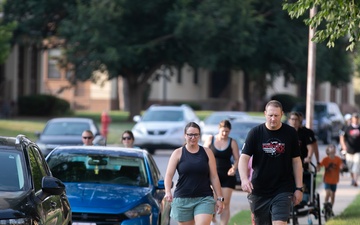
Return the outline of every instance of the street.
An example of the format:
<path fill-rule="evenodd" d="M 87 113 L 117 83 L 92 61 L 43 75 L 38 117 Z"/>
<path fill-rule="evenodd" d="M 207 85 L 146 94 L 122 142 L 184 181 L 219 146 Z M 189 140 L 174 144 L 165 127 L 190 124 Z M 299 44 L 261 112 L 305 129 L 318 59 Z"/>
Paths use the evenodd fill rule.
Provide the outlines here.
<path fill-rule="evenodd" d="M 249 207 L 246 196 L 248 194 L 239 190 L 235 190 L 232 195 L 231 204 L 230 202 L 231 216 L 232 216 L 242 210 L 247 210 L 250 208 Z M 157 150 L 154 156 L 154 158 L 160 170 L 162 175 L 165 176 L 166 169 L 169 158 L 172 152 L 172 150 Z M 319 143 L 319 149 L 320 161 L 325 155 L 325 151 L 326 145 L 323 145 L 320 141 Z M 174 188 L 172 189 L 174 190 L 176 182 L 178 177 L 177 173 L 176 173 L 173 180 L 174 184 Z M 171 220 L 171 225 L 175 225 L 177 224 L 175 221 Z M 315 157 L 313 157 L 313 161 L 316 165 L 315 158 Z M 320 196 L 321 201 L 324 197 L 325 196 Z M 337 155 L 339 154 L 338 152 Z"/>

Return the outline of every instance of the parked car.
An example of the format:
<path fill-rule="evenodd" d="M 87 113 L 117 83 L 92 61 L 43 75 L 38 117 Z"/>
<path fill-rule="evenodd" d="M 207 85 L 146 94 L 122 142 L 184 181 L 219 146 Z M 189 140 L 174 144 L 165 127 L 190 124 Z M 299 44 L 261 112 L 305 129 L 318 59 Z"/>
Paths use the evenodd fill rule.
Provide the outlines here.
<path fill-rule="evenodd" d="M 320 141 L 321 139 L 325 145 L 331 143 L 332 139 L 338 140 L 339 136 L 339 130 L 343 127 L 345 122 L 342 114 L 337 104 L 333 102 L 314 102 L 314 112 L 312 124 L 312 129 Z M 292 110 L 293 111 L 301 112 L 305 118 L 306 112 L 306 103 L 297 103 Z M 303 122 L 305 123 L 305 119 Z"/>
<path fill-rule="evenodd" d="M 241 154 L 241 150 L 249 132 L 254 127 L 263 123 L 265 123 L 265 118 L 252 118 L 254 119 L 244 120 L 237 120 L 231 121 L 232 128 L 230 132 L 229 136 L 235 140 L 236 140 L 239 147 L 239 151 Z M 240 175 L 239 174 L 238 170 L 236 170 L 236 183 L 237 185 L 241 185 Z"/>
<path fill-rule="evenodd" d="M 45 127 L 42 132 L 36 132 L 37 139 L 36 142 L 45 156 L 52 150 L 57 146 L 68 145 L 83 145 L 81 133 L 85 130 L 91 130 L 94 135 L 93 143 L 96 145 L 106 145 L 106 139 L 102 136 L 98 127 L 94 120 L 90 118 L 79 118 L 77 117 L 69 118 L 63 117 L 65 118 L 55 118 L 50 120 L 46 123 Z"/>
<path fill-rule="evenodd" d="M 222 120 L 226 120 L 226 119 L 231 121 L 237 119 L 246 119 L 251 117 L 245 112 L 233 111 L 217 111 L 212 113 L 208 116 L 201 122 L 202 132 L 201 138 L 201 142 L 204 143 L 206 139 L 209 135 L 213 135 L 217 133 L 218 133 L 219 128 L 219 124 Z"/>
<path fill-rule="evenodd" d="M 59 146 L 48 155 L 46 159 L 54 176 L 63 181 L 66 187 L 68 196 L 72 210 L 73 224 L 121 224 L 125 225 L 150 224 L 154 225 L 163 224 L 169 224 L 170 212 L 170 204 L 164 200 L 165 190 L 163 178 L 153 158 L 147 151 L 133 148 L 127 148 L 103 146 Z"/>
<path fill-rule="evenodd" d="M 21 134 L 16 137 L 0 137 L 0 200 L 0 224 L 39 225 L 37 224 L 50 225 L 71 225 L 72 221 L 70 205 L 65 192 L 65 185 L 51 174 L 50 170 L 37 145 Z"/>
<path fill-rule="evenodd" d="M 184 129 L 187 123 L 191 122 L 195 122 L 199 124 L 200 120 L 192 109 L 192 108 L 186 105 L 176 106 L 169 106 L 151 105 L 146 111 L 142 117 L 140 115 L 134 116 L 134 121 L 137 122 L 133 128 L 132 131 L 135 137 L 134 145 L 146 149 L 149 153 L 153 154 L 156 149 L 172 149 L 177 148 L 184 144 Z"/>

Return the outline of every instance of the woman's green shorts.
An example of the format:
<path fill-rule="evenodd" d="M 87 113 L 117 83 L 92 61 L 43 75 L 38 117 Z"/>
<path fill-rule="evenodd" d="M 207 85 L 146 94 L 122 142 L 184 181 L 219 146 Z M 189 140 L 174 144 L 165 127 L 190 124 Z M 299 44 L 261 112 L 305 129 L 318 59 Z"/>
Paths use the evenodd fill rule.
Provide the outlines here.
<path fill-rule="evenodd" d="M 213 196 L 207 196 L 207 197 L 185 198 L 174 198 L 171 204 L 171 211 L 170 216 L 175 220 L 181 222 L 189 221 L 193 220 L 195 215 L 202 214 L 214 214 L 215 212 L 215 204 L 216 202 Z"/>

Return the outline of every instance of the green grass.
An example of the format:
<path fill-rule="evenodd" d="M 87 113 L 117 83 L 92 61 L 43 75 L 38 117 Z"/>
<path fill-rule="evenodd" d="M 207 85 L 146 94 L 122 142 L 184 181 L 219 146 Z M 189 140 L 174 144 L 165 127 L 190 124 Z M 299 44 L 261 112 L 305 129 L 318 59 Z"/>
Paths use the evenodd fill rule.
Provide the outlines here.
<path fill-rule="evenodd" d="M 356 225 L 360 224 L 360 215 L 359 211 L 360 205 L 360 195 L 357 195 L 357 196 L 353 202 L 343 211 L 340 215 L 336 216 L 332 219 L 327 222 L 326 225 Z"/>

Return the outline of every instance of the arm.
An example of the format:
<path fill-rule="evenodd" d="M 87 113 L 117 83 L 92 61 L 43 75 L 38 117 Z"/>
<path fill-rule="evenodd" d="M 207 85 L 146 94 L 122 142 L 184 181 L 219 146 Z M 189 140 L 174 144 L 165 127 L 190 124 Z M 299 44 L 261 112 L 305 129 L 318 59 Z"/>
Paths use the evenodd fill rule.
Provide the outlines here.
<path fill-rule="evenodd" d="M 295 183 L 296 187 L 303 187 L 303 169 L 301 159 L 300 157 L 296 157 L 292 159 L 293 168 L 293 172 L 295 180 Z M 297 190 L 295 190 L 294 194 L 293 201 L 295 205 L 299 204 L 302 200 L 303 194 L 301 191 Z"/>
<path fill-rule="evenodd" d="M 216 163 L 215 158 L 212 151 L 208 148 L 204 147 L 205 150 L 208 156 L 209 162 L 210 180 L 211 184 L 216 196 L 216 198 L 221 197 L 223 197 L 220 183 L 219 178 L 217 172 Z M 223 202 L 217 201 L 216 202 L 216 210 L 219 215 L 222 212 L 223 208 Z"/>
<path fill-rule="evenodd" d="M 341 134 L 339 137 L 339 141 L 341 145 L 342 150 L 346 151 L 347 149 L 345 142 L 345 138 L 344 135 Z"/>
<path fill-rule="evenodd" d="M 237 142 L 233 139 L 232 140 L 231 145 L 232 153 L 234 161 L 234 162 L 231 168 L 229 169 L 228 174 L 230 176 L 234 176 L 236 173 L 237 167 L 238 169 L 239 155 L 239 150 Z"/>
<path fill-rule="evenodd" d="M 318 164 L 320 162 L 319 159 L 319 151 L 317 142 L 315 142 L 307 145 L 308 153 L 307 157 L 304 161 L 309 163 L 310 161 L 311 163 L 311 159 L 313 154 L 315 155 L 316 163 Z"/>
<path fill-rule="evenodd" d="M 253 187 L 251 181 L 249 180 L 249 176 L 248 165 L 250 158 L 250 156 L 246 154 L 241 154 L 238 166 L 238 170 L 240 175 L 241 183 L 242 190 L 246 192 L 251 193 L 253 189 Z"/>
<path fill-rule="evenodd" d="M 177 148 L 172 154 L 169 160 L 167 168 L 165 175 L 165 181 L 164 179 L 165 189 L 165 197 L 164 197 L 167 201 L 171 202 L 173 198 L 171 191 L 172 185 L 172 180 L 176 170 L 177 165 L 181 156 L 181 148 Z"/>
<path fill-rule="evenodd" d="M 210 147 L 210 146 L 212 142 L 213 135 L 209 135 L 211 136 L 208 136 L 204 142 L 203 147 L 211 148 Z"/>

